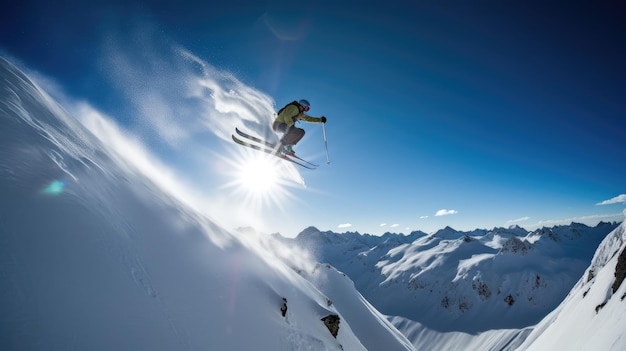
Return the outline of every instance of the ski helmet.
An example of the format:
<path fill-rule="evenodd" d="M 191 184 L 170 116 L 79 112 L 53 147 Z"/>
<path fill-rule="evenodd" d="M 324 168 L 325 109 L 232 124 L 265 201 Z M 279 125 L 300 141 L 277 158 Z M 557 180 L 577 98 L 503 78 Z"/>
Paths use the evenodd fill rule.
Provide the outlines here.
<path fill-rule="evenodd" d="M 299 99 L 299 104 L 302 106 L 304 111 L 308 111 L 310 108 L 310 103 L 305 99 L 301 99 L 300 101 Z"/>

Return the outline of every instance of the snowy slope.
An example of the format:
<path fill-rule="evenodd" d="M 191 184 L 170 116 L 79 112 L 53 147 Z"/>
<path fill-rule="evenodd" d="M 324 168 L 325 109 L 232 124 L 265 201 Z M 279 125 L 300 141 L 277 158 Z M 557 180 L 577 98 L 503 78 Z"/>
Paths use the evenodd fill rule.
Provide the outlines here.
<path fill-rule="evenodd" d="M 367 301 L 359 293 L 356 297 L 354 284 L 348 277 L 331 266 L 318 264 L 314 268 L 310 275 L 308 272 L 303 272 L 303 276 L 313 283 L 327 296 L 332 297 L 329 303 L 341 307 L 339 308 L 343 313 L 344 317 L 350 321 L 356 335 L 369 350 L 386 350 L 397 349 L 396 345 L 400 339 L 403 343 L 403 347 L 407 349 L 412 349 L 410 342 L 381 314 Z M 387 333 L 375 332 L 381 328 L 388 331 Z"/>
<path fill-rule="evenodd" d="M 601 244 L 597 250 L 590 266 L 560 306 L 538 324 L 519 350 L 551 350 L 555 349 L 572 350 L 626 350 L 626 285 L 622 282 L 618 287 L 614 285 L 616 278 L 616 271 L 620 260 L 622 275 L 626 265 L 626 223 L 622 225 L 609 234 Z"/>
<path fill-rule="evenodd" d="M 520 329 L 497 329 L 485 331 L 477 334 L 457 331 L 442 332 L 430 329 L 417 322 L 401 317 L 389 317 L 393 325 L 397 327 L 409 340 L 413 340 L 417 349 L 456 350 L 467 350 L 496 351 L 515 350 L 526 338 L 532 330 L 532 327 Z"/>
<path fill-rule="evenodd" d="M 319 261 L 329 263 L 351 278 L 360 292 L 380 311 L 390 316 L 390 320 L 409 338 L 418 349 L 435 345 L 444 349 L 456 349 L 460 347 L 487 349 L 512 349 L 520 344 L 529 333 L 533 326 L 560 304 L 585 270 L 600 242 L 618 224 L 602 223 L 594 228 L 574 223 L 568 226 L 545 228 L 530 232 L 518 227 L 460 232 L 448 227 L 430 235 L 419 232 L 407 236 L 390 234 L 377 239 L 355 233 L 339 234 L 308 228 L 294 239 L 282 239 L 285 243 L 309 249 Z"/>
<path fill-rule="evenodd" d="M 349 281 L 330 270 L 317 271 L 315 281 L 325 288 L 321 290 L 262 248 L 267 245 L 243 235 L 225 231 L 144 176 L 138 169 L 110 151 L 13 65 L 0 57 L 0 252 L 0 350 L 74 349 L 89 350 L 341 350 L 379 350 L 379 340 L 384 340 L 386 350 L 404 350 L 413 348 L 385 319 L 366 302 Z M 320 319 L 329 315 L 340 316 L 339 333 L 335 339 Z M 286 317 L 280 315 L 284 297 L 287 301 Z M 338 282 L 326 286 L 321 282 Z"/>

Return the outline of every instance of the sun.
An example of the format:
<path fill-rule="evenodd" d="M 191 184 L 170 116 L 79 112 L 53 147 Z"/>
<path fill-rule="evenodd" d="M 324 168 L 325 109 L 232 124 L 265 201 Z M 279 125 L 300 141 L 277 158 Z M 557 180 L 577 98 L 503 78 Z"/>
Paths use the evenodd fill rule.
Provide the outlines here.
<path fill-rule="evenodd" d="M 248 191 L 258 194 L 265 194 L 272 191 L 277 185 L 279 177 L 277 169 L 277 165 L 275 161 L 265 157 L 258 157 L 260 158 L 255 158 L 243 164 L 239 170 L 239 184 Z"/>
<path fill-rule="evenodd" d="M 227 168 L 225 174 L 229 180 L 220 187 L 229 193 L 229 198 L 238 203 L 244 208 L 256 211 L 263 211 L 273 209 L 285 210 L 285 206 L 295 199 L 289 189 L 294 188 L 305 188 L 303 180 L 295 167 L 272 155 L 263 154 L 253 150 L 240 150 L 238 147 L 234 153 L 222 158 Z"/>

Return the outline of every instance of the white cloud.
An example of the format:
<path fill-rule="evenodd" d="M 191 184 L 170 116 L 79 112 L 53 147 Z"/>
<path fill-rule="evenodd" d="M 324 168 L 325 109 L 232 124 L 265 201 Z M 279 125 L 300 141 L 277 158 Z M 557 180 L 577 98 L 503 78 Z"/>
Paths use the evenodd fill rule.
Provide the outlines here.
<path fill-rule="evenodd" d="M 383 227 L 387 225 L 386 223 L 382 223 L 381 222 L 380 227 Z"/>
<path fill-rule="evenodd" d="M 347 228 L 352 227 L 352 224 L 348 223 L 343 223 L 345 224 L 340 224 L 339 223 L 338 228 Z"/>
<path fill-rule="evenodd" d="M 399 224 L 395 224 L 391 225 L 391 228 L 394 228 L 399 226 Z"/>
<path fill-rule="evenodd" d="M 426 219 L 430 217 L 426 215 L 421 216 L 418 218 L 422 219 Z"/>
<path fill-rule="evenodd" d="M 435 215 L 436 216 L 442 216 L 456 214 L 459 212 L 455 210 L 440 209 L 442 210 L 437 211 Z"/>
<path fill-rule="evenodd" d="M 513 220 L 509 220 L 505 223 L 513 223 L 525 221 L 531 218 L 527 216 L 524 217 L 518 218 Z"/>
<path fill-rule="evenodd" d="M 608 205 L 613 204 L 622 203 L 626 204 L 626 194 L 622 194 L 608 200 L 606 200 L 596 204 L 597 205 Z"/>

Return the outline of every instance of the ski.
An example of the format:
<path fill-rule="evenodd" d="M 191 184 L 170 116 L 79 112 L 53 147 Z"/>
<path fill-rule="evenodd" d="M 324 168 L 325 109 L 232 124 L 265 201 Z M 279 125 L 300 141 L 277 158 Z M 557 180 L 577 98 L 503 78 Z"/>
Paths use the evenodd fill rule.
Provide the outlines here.
<path fill-rule="evenodd" d="M 253 141 L 264 145 L 271 148 L 276 148 L 278 144 L 270 142 L 267 141 L 243 132 L 237 128 L 236 129 L 237 134 L 243 137 Z"/>
<path fill-rule="evenodd" d="M 288 161 L 305 168 L 313 170 L 317 168 L 315 165 L 311 164 L 302 163 L 295 159 L 291 158 L 291 156 L 278 152 L 272 149 L 253 144 L 244 141 L 239 139 L 232 134 L 232 139 L 238 144 L 247 147 L 269 154 L 284 160 Z M 306 163 L 307 161 L 302 160 Z"/>
<path fill-rule="evenodd" d="M 237 134 L 245 138 L 255 142 L 263 145 L 267 147 L 275 150 L 278 146 L 278 144 L 267 141 L 251 135 L 244 132 L 236 128 L 236 130 Z M 300 157 L 295 154 L 291 154 L 289 155 L 285 155 L 291 157 L 289 158 L 294 158 L 299 160 L 310 166 L 306 168 L 314 167 L 316 168 L 320 166 L 317 164 L 312 163 Z"/>

